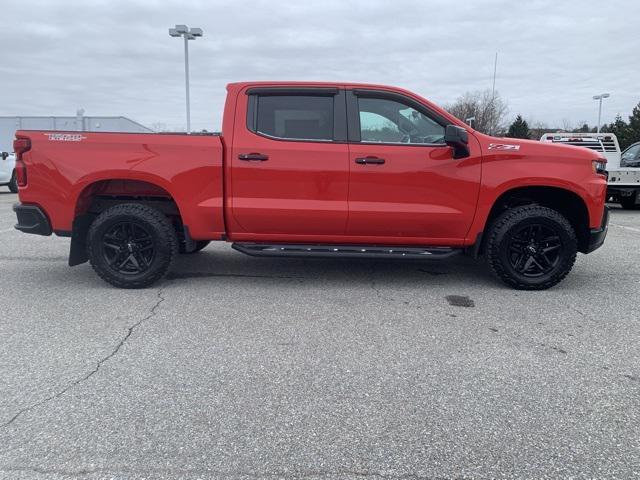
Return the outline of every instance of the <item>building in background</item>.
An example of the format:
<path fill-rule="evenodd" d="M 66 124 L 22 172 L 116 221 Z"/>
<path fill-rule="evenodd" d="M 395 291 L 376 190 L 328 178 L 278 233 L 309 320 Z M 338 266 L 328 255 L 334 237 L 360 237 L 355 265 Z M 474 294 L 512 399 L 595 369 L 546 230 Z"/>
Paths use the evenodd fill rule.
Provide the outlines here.
<path fill-rule="evenodd" d="M 46 130 L 69 131 L 149 133 L 153 130 L 123 116 L 84 116 L 84 110 L 78 110 L 76 116 L 0 116 L 0 151 L 7 151 L 11 153 L 15 130 Z"/>

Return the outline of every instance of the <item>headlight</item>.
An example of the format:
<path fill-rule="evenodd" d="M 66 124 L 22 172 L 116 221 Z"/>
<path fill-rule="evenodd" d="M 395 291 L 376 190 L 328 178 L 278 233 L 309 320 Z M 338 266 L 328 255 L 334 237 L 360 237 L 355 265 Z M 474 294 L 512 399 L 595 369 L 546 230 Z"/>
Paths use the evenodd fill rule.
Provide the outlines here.
<path fill-rule="evenodd" d="M 605 159 L 602 159 L 598 160 L 593 160 L 592 163 L 593 172 L 597 174 L 606 175 L 607 175 L 606 168 L 606 161 Z"/>

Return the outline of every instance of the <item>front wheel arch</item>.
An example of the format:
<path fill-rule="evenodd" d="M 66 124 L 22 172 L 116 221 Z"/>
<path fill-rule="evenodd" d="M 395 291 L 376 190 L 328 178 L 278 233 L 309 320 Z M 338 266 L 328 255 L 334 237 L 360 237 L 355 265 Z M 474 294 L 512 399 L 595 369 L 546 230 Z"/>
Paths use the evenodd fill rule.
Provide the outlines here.
<path fill-rule="evenodd" d="M 577 238 L 578 252 L 587 252 L 590 237 L 589 212 L 585 202 L 579 195 L 572 191 L 558 187 L 538 186 L 520 187 L 508 190 L 500 195 L 493 204 L 484 226 L 482 238 L 477 248 L 477 255 L 485 254 L 488 233 L 497 218 L 504 212 L 512 208 L 529 205 L 539 205 L 554 210 L 566 218 L 574 229 Z"/>

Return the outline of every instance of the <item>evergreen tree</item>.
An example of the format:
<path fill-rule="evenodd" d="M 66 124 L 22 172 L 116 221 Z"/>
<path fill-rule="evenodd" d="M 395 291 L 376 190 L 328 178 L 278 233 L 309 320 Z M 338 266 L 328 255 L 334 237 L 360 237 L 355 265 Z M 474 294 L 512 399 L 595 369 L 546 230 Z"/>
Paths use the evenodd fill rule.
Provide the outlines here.
<path fill-rule="evenodd" d="M 615 134 L 618 140 L 621 150 L 623 150 L 633 142 L 629 142 L 629 127 L 625 121 L 622 118 L 620 114 L 618 114 L 613 122 L 608 125 L 606 125 L 600 130 L 604 133 L 611 133 Z"/>
<path fill-rule="evenodd" d="M 506 136 L 511 138 L 515 138 L 530 139 L 530 132 L 529 127 L 526 121 L 519 114 L 511 125 L 510 125 Z"/>
<path fill-rule="evenodd" d="M 634 108 L 628 122 L 626 134 L 625 139 L 625 146 L 620 145 L 623 150 L 630 145 L 636 142 L 640 141 L 640 102 Z"/>

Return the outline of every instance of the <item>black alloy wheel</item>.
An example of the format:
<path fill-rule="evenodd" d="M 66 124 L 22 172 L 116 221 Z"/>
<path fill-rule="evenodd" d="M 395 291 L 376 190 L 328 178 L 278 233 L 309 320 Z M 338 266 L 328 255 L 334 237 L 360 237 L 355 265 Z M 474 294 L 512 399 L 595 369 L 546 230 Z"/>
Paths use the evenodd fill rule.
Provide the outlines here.
<path fill-rule="evenodd" d="M 485 251 L 488 263 L 494 274 L 513 288 L 527 290 L 542 290 L 552 287 L 564 279 L 572 269 L 576 259 L 578 243 L 574 228 L 567 218 L 556 210 L 538 205 L 525 205 L 507 209 L 494 220 L 488 230 Z"/>
<path fill-rule="evenodd" d="M 125 275 L 134 275 L 142 273 L 148 270 L 152 264 L 154 259 L 156 250 L 152 236 L 141 224 L 129 221 L 117 223 L 111 228 L 105 231 L 102 238 L 102 252 L 107 263 L 111 269 Z"/>
<path fill-rule="evenodd" d="M 99 214 L 90 226 L 87 236 L 87 254 L 92 267 L 102 279 L 115 286 L 122 288 L 144 288 L 154 283 L 165 275 L 178 251 L 178 239 L 172 223 L 162 212 L 143 204 L 127 203 L 113 206 Z"/>
<path fill-rule="evenodd" d="M 510 234 L 507 243 L 509 255 L 509 262 L 515 271 L 526 277 L 539 277 L 552 271 L 557 265 L 560 260 L 563 246 L 560 236 L 550 227 L 536 223 L 526 225 Z"/>

